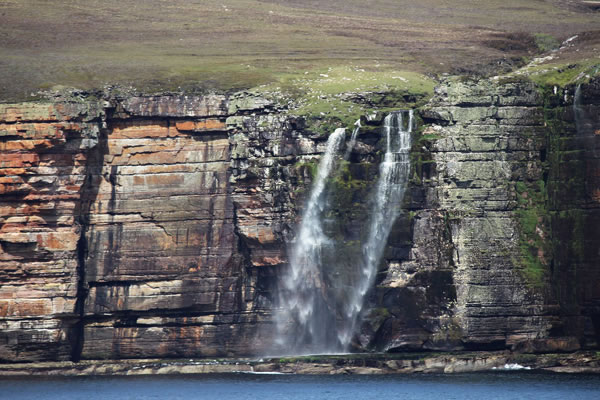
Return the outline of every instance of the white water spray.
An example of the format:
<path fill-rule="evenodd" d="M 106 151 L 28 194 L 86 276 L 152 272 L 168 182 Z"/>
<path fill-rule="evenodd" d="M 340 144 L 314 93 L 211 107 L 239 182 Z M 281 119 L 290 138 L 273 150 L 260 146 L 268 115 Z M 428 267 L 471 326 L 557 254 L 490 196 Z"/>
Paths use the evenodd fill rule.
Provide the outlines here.
<path fill-rule="evenodd" d="M 340 347 L 335 336 L 335 310 L 331 310 L 332 305 L 328 301 L 327 285 L 323 278 L 322 254 L 324 247 L 332 243 L 323 231 L 322 215 L 326 202 L 325 189 L 327 180 L 335 164 L 335 160 L 345 135 L 345 129 L 337 129 L 328 139 L 326 151 L 319 164 L 318 172 L 302 217 L 301 224 L 291 253 L 289 269 L 281 281 L 279 297 L 279 308 L 276 314 L 278 334 L 277 344 L 285 354 L 313 354 L 339 351 Z"/>
<path fill-rule="evenodd" d="M 353 292 L 346 310 L 346 316 L 349 323 L 346 328 L 338 332 L 338 337 L 344 348 L 348 347 L 355 331 L 358 319 L 363 308 L 366 294 L 372 286 L 387 243 L 388 237 L 395 221 L 399 214 L 410 171 L 410 162 L 409 153 L 411 145 L 411 135 L 413 127 L 413 110 L 390 113 L 384 120 L 384 133 L 387 144 L 384 160 L 380 165 L 379 177 L 370 215 L 370 221 L 367 240 L 363 247 L 363 261 L 357 286 Z"/>
<path fill-rule="evenodd" d="M 581 84 L 579 84 L 575 91 L 573 105 L 573 110 L 577 136 L 580 148 L 588 155 L 583 156 L 596 158 L 600 157 L 600 153 L 597 139 L 598 125 L 599 127 L 598 113 L 593 111 L 593 108 L 585 104 L 582 91 Z"/>
<path fill-rule="evenodd" d="M 381 164 L 369 215 L 368 235 L 362 247 L 362 259 L 356 260 L 357 269 L 354 277 L 346 276 L 340 280 L 330 269 L 335 267 L 335 261 L 328 260 L 324 266 L 324 254 L 335 254 L 335 244 L 324 232 L 324 216 L 327 206 L 326 182 L 334 170 L 337 156 L 345 136 L 344 129 L 337 129 L 328 139 L 326 151 L 321 160 L 290 257 L 290 265 L 279 286 L 279 307 L 275 315 L 277 326 L 277 353 L 294 355 L 340 353 L 348 350 L 364 305 L 366 294 L 372 286 L 387 243 L 388 236 L 399 213 L 410 171 L 409 154 L 413 124 L 413 110 L 392 113 L 385 118 L 383 133 L 386 139 L 386 153 Z M 348 159 L 355 144 L 360 127 L 358 120 L 344 152 L 344 159 Z"/>
<path fill-rule="evenodd" d="M 573 105 L 573 110 L 577 133 L 580 134 L 583 130 L 583 122 L 582 122 L 585 118 L 585 112 L 581 106 L 581 96 L 582 98 L 581 89 L 581 84 L 578 84 L 575 91 Z"/>
<path fill-rule="evenodd" d="M 360 119 L 355 122 L 355 127 L 352 133 L 350 140 L 347 145 L 346 151 L 344 157 L 345 160 L 348 160 L 353 149 L 356 143 L 357 136 L 360 129 L 361 128 Z"/>
<path fill-rule="evenodd" d="M 595 132 L 594 125 L 594 120 L 589 114 L 586 107 L 583 103 L 582 97 L 581 83 L 576 88 L 574 96 L 573 109 L 577 133 L 579 137 L 593 137 Z"/>

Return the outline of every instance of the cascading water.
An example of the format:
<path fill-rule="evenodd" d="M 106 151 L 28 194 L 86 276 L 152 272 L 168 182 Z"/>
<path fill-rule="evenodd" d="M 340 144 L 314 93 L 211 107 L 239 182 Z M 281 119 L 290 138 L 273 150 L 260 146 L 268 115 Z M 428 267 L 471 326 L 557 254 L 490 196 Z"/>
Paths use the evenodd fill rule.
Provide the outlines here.
<path fill-rule="evenodd" d="M 576 129 L 578 145 L 584 152 L 584 157 L 596 158 L 600 157 L 600 148 L 597 139 L 598 116 L 584 102 L 581 84 L 579 84 L 575 90 L 573 106 L 573 111 Z"/>
<path fill-rule="evenodd" d="M 577 133 L 579 137 L 586 136 L 594 136 L 594 126 L 593 119 L 589 116 L 585 106 L 583 105 L 582 96 L 581 84 L 579 84 L 576 89 L 574 96 L 573 109 L 574 114 Z"/>
<path fill-rule="evenodd" d="M 353 149 L 356 143 L 356 139 L 359 131 L 361 127 L 360 119 L 355 122 L 355 127 L 353 131 L 349 142 L 347 145 L 346 151 L 344 157 L 345 160 L 348 160 Z"/>
<path fill-rule="evenodd" d="M 318 171 L 302 219 L 295 243 L 291 252 L 290 265 L 286 275 L 282 278 L 279 295 L 279 307 L 276 317 L 278 333 L 277 345 L 287 354 L 310 354 L 336 352 L 341 349 L 335 334 L 335 310 L 331 310 L 331 305 L 328 301 L 327 288 L 323 278 L 322 251 L 332 243 L 324 232 L 322 224 L 322 213 L 326 203 L 325 189 L 327 180 L 335 164 L 335 159 L 345 135 L 345 129 L 337 129 L 328 139 L 326 150 L 319 164 Z"/>
<path fill-rule="evenodd" d="M 386 139 L 386 152 L 383 161 L 380 165 L 379 175 L 370 215 L 370 221 L 367 239 L 363 247 L 363 261 L 357 286 L 353 292 L 346 310 L 346 316 L 349 323 L 346 328 L 338 333 L 339 340 L 346 349 L 349 345 L 356 327 L 357 322 L 363 307 L 366 294 L 373 284 L 375 276 L 386 246 L 388 237 L 395 221 L 399 214 L 410 170 L 410 162 L 409 153 L 411 145 L 411 135 L 413 127 L 413 110 L 393 112 L 384 119 L 384 132 Z"/>
<path fill-rule="evenodd" d="M 337 253 L 336 244 L 325 234 L 327 203 L 326 183 L 334 171 L 337 156 L 345 135 L 344 129 L 337 129 L 328 139 L 326 151 L 321 160 L 290 257 L 290 266 L 280 281 L 279 292 L 279 306 L 275 315 L 277 326 L 277 336 L 275 353 L 292 355 L 338 353 L 348 351 L 368 291 L 372 285 L 392 227 L 399 213 L 410 170 L 409 154 L 413 121 L 413 110 L 393 112 L 385 118 L 383 132 L 386 139 L 386 152 L 381 165 L 368 219 L 368 235 L 362 247 L 362 259 L 357 259 L 354 271 L 343 277 L 335 269 L 338 262 L 330 256 Z M 343 159 L 348 159 L 353 148 L 360 128 L 358 120 L 346 148 Z"/>

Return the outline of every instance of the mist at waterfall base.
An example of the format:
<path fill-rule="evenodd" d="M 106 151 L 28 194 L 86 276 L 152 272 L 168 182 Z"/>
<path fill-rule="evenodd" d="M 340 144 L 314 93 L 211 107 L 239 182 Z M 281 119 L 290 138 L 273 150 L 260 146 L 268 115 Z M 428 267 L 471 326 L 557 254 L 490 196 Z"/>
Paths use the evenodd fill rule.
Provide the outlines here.
<path fill-rule="evenodd" d="M 328 201 L 325 190 L 327 181 L 337 159 L 335 159 L 345 135 L 345 129 L 337 129 L 328 139 L 326 151 L 321 160 L 308 201 L 307 201 L 290 259 L 290 267 L 282 279 L 279 294 L 279 307 L 276 316 L 278 331 L 277 344 L 281 351 L 290 354 L 319 353 L 341 350 L 335 341 L 335 332 L 329 328 L 333 316 L 329 306 L 327 288 L 323 278 L 322 252 L 324 247 L 334 245 L 324 232 L 321 221 L 321 215 Z M 287 321 L 294 321 L 291 332 Z"/>
<path fill-rule="evenodd" d="M 387 240 L 393 225 L 400 212 L 410 169 L 409 153 L 414 122 L 413 110 L 390 113 L 385 119 L 381 137 L 385 142 L 385 153 L 379 167 L 378 177 L 371 194 L 368 217 L 364 232 L 360 240 L 361 253 L 350 268 L 338 268 L 336 257 L 343 244 L 328 236 L 326 226 L 337 221 L 328 221 L 327 216 L 332 207 L 331 198 L 334 194 L 328 182 L 334 177 L 340 164 L 347 161 L 355 144 L 360 127 L 359 120 L 344 150 L 345 129 L 338 129 L 329 136 L 325 152 L 322 157 L 308 197 L 294 243 L 290 251 L 290 266 L 281 277 L 278 289 L 278 301 L 275 317 L 277 327 L 276 342 L 271 355 L 339 354 L 348 352 L 358 326 L 366 296 L 373 283 L 386 246 Z"/>

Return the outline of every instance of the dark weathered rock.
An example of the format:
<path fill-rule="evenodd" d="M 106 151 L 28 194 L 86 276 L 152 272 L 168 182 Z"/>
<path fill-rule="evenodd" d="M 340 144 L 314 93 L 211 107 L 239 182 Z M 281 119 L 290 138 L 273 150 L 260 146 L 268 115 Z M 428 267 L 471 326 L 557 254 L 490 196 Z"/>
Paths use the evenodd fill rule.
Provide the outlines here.
<path fill-rule="evenodd" d="M 26 361 L 166 357 L 235 356 L 267 353 L 273 341 L 272 315 L 277 277 L 287 265 L 287 243 L 292 242 L 299 211 L 326 139 L 307 132 L 303 119 L 286 114 L 278 105 L 253 94 L 137 97 L 107 102 L 67 102 L 0 105 L 0 361 Z M 600 271 L 597 251 L 600 239 L 600 134 L 586 128 L 578 133 L 571 98 L 551 95 L 528 83 L 500 83 L 492 81 L 444 83 L 422 114 L 425 136 L 414 138 L 412 179 L 404 202 L 405 210 L 394 226 L 355 346 L 389 351 L 416 350 L 511 349 L 522 352 L 567 352 L 600 344 Z M 351 158 L 329 184 L 333 189 L 325 228 L 330 236 L 346 241 L 337 254 L 323 255 L 333 270 L 326 274 L 353 281 L 348 272 L 358 258 L 368 199 L 377 171 L 381 115 L 370 118 Z M 591 127 L 598 115 L 598 80 L 583 87 L 581 105 Z M 487 363 L 478 360 L 458 363 L 466 368 Z M 409 367 L 397 362 L 394 371 Z"/>
<path fill-rule="evenodd" d="M 371 345 L 379 349 L 494 349 L 510 348 L 527 352 L 571 351 L 597 345 L 600 268 L 595 250 L 599 248 L 598 220 L 600 213 L 597 191 L 598 148 L 600 135 L 590 131 L 583 137 L 574 130 L 572 97 L 567 102 L 549 94 L 543 97 L 541 89 L 527 83 L 449 82 L 437 89 L 436 96 L 422 114 L 427 126 L 423 134 L 429 138 L 420 157 L 426 157 L 427 167 L 416 171 L 420 179 L 412 183 L 424 187 L 426 195 L 421 202 L 410 202 L 413 209 L 412 227 L 412 247 L 407 257 L 387 259 L 386 275 L 372 297 L 371 306 L 387 316 L 372 335 Z M 600 126 L 592 95 L 598 86 L 597 80 L 582 88 L 584 110 L 592 125 Z"/>
<path fill-rule="evenodd" d="M 380 354 L 375 353 L 347 356 L 310 356 L 306 357 L 253 359 L 235 358 L 217 360 L 213 359 L 183 359 L 168 361 L 161 359 L 97 360 L 83 360 L 77 363 L 69 362 L 47 362 L 0 364 L 0 376 L 16 377 L 47 376 L 157 375 L 236 373 L 276 373 L 313 375 L 356 374 L 361 375 L 388 374 L 437 373 L 451 374 L 456 373 L 497 371 L 519 369 L 548 371 L 566 373 L 600 373 L 600 359 L 595 352 L 554 353 L 537 355 L 512 353 L 507 351 L 495 351 L 493 352 L 433 353 Z"/>

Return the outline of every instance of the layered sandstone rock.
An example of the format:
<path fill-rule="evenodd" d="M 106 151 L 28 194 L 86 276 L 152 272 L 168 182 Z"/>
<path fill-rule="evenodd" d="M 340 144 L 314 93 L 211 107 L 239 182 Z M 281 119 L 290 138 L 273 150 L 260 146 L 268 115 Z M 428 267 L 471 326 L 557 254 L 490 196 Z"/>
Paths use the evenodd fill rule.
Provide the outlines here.
<path fill-rule="evenodd" d="M 88 152 L 98 144 L 99 123 L 104 116 L 102 106 L 92 103 L 53 104 L 49 103 L 0 105 L 0 252 L 0 360 L 60 360 L 71 358 L 72 328 L 78 320 L 75 310 L 78 293 L 78 253 L 82 227 L 78 219 L 85 180 Z"/>
<path fill-rule="evenodd" d="M 293 241 L 299 212 L 326 138 L 311 133 L 303 121 L 272 102 L 248 93 L 232 95 L 131 97 L 106 101 L 63 101 L 0 106 L 0 360 L 48 360 L 112 358 L 228 356 L 267 354 L 273 339 L 272 313 L 278 276 L 287 265 L 287 244 Z M 484 81 L 476 83 L 447 82 L 422 114 L 423 131 L 414 137 L 412 176 L 402 215 L 394 227 L 356 346 L 390 351 L 428 349 L 514 349 L 528 351 L 562 351 L 595 346 L 600 328 L 600 306 L 598 257 L 600 136 L 596 133 L 599 91 L 597 81 L 583 87 L 579 114 L 572 111 L 574 88 L 555 94 L 542 92 L 531 84 Z M 332 270 L 327 275 L 353 281 L 348 274 L 358 256 L 370 191 L 377 173 L 380 119 L 366 119 L 353 155 L 330 180 L 331 206 L 324 225 L 329 235 L 343 242 L 342 251 L 325 257 Z"/>
<path fill-rule="evenodd" d="M 594 132 L 577 132 L 573 107 L 574 87 L 562 93 L 544 93 L 532 84 L 523 82 L 499 84 L 493 81 L 451 82 L 437 89 L 435 97 L 422 114 L 427 125 L 421 138 L 415 187 L 425 190 L 425 196 L 407 207 L 414 207 L 413 221 L 399 222 L 412 225 L 412 246 L 406 258 L 389 257 L 386 274 L 372 299 L 373 310 L 384 310 L 373 314 L 376 331 L 370 344 L 381 349 L 511 349 L 529 351 L 569 351 L 597 345 L 600 267 L 596 253 L 598 246 L 597 220 L 600 215 L 600 205 L 593 195 L 598 186 L 596 175 L 600 137 Z M 588 125 L 598 126 L 597 81 L 583 88 Z"/>
<path fill-rule="evenodd" d="M 295 218 L 294 188 L 305 181 L 305 169 L 295 167 L 296 157 L 318 158 L 321 148 L 302 134 L 302 120 L 274 114 L 272 102 L 243 93 L 229 98 L 222 96 L 173 96 L 134 98 L 100 104 L 72 103 L 7 105 L 2 107 L 2 236 L 2 336 L 2 360 L 36 360 L 94 358 L 222 356 L 265 352 L 271 342 L 270 327 L 258 332 L 264 319 L 268 327 L 277 269 L 286 262 L 286 237 Z"/>
<path fill-rule="evenodd" d="M 89 170 L 90 196 L 86 198 L 89 218 L 86 228 L 85 286 L 89 288 L 83 310 L 84 323 L 82 358 L 122 358 L 152 355 L 168 356 L 174 354 L 185 356 L 216 353 L 200 337 L 231 337 L 228 327 L 221 327 L 215 313 L 238 313 L 243 275 L 234 232 L 233 207 L 229 193 L 229 145 L 226 126 L 221 116 L 226 113 L 225 99 L 221 97 L 211 98 L 129 98 L 108 123 L 103 145 L 96 153 L 95 170 Z M 177 346 L 178 337 L 189 344 Z"/>

